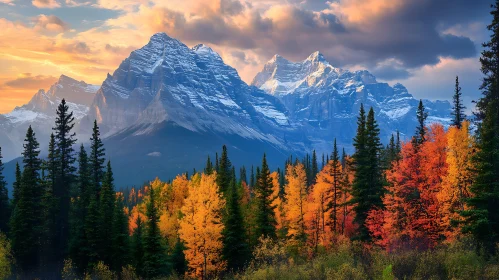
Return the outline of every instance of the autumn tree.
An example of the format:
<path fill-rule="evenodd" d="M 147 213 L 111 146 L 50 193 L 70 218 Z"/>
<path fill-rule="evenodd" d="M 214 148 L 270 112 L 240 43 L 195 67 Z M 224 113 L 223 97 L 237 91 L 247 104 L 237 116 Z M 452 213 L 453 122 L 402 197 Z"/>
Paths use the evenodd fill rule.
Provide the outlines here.
<path fill-rule="evenodd" d="M 284 205 L 285 217 L 288 228 L 287 236 L 295 243 L 300 243 L 306 241 L 306 228 L 304 216 L 307 211 L 307 176 L 304 165 L 300 162 L 295 165 L 288 165 L 286 169 L 286 183 L 285 188 L 286 200 Z"/>
<path fill-rule="evenodd" d="M 471 159 L 474 153 L 474 141 L 469 131 L 469 121 L 463 121 L 460 128 L 456 126 L 450 127 L 447 133 L 448 144 L 447 145 L 446 159 L 448 167 L 448 173 L 443 178 L 442 187 L 437 196 L 439 201 L 443 224 L 446 236 L 449 240 L 453 240 L 460 231 L 460 227 L 457 222 L 461 220 L 459 212 L 465 210 L 465 200 L 471 197 L 470 187 L 473 181 L 474 173 Z"/>
<path fill-rule="evenodd" d="M 222 212 L 225 206 L 225 201 L 216 182 L 217 174 L 215 173 L 211 175 L 201 174 L 203 175 L 196 174 L 192 177 L 189 186 L 189 194 L 182 209 L 184 215 L 180 221 L 180 225 L 179 234 L 186 247 L 185 253 L 188 263 L 191 276 L 204 279 L 214 276 L 225 268 L 225 262 L 221 260 L 221 254 L 223 246 L 222 237 L 224 226 L 222 222 Z"/>

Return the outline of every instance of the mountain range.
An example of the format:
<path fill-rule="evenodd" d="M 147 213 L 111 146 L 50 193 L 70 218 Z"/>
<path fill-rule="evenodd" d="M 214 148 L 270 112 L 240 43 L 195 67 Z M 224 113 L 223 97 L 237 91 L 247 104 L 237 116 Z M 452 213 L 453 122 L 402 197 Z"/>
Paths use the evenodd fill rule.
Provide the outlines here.
<path fill-rule="evenodd" d="M 356 128 L 356 119 L 361 103 L 374 109 L 380 127 L 382 140 L 386 143 L 391 134 L 398 130 L 404 138 L 412 135 L 416 126 L 416 110 L 418 102 L 402 84 L 390 85 L 380 82 L 366 70 L 350 71 L 334 67 L 317 51 L 301 62 L 292 62 L 278 55 L 269 60 L 249 85 L 242 81 L 235 69 L 225 63 L 220 56 L 208 46 L 201 44 L 191 48 L 164 33 L 158 33 L 152 36 L 148 44 L 130 54 L 111 75 L 109 74 L 100 87 L 91 85 L 63 76 L 47 92 L 40 90 L 29 103 L 0 117 L 0 142 L 7 160 L 20 155 L 23 137 L 28 125 L 32 124 L 43 147 L 47 142 L 58 102 L 63 98 L 67 100 L 77 119 L 77 133 L 80 140 L 87 139 L 94 120 L 98 121 L 107 150 L 107 155 L 111 159 L 119 186 L 138 184 L 158 176 L 168 179 L 193 167 L 203 168 L 207 155 L 213 156 L 224 144 L 228 146 L 231 159 L 236 166 L 260 164 L 262 153 L 267 153 L 271 167 L 277 167 L 291 154 L 301 156 L 315 149 L 319 154 L 331 152 L 333 139 L 337 138 L 340 146 L 352 153 L 352 141 Z M 448 101 L 423 101 L 430 115 L 428 122 L 449 123 L 451 106 Z"/>

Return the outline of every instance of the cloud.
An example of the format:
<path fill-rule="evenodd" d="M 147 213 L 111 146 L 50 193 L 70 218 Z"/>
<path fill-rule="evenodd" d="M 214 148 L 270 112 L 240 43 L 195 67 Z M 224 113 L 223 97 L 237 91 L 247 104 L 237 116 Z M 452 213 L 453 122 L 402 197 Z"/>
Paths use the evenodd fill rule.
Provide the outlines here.
<path fill-rule="evenodd" d="M 57 16 L 51 15 L 47 15 L 41 14 L 33 19 L 34 25 L 35 30 L 39 31 L 43 31 L 59 33 L 69 30 L 69 26 L 59 18 Z"/>
<path fill-rule="evenodd" d="M 56 8 L 60 7 L 60 4 L 55 0 L 32 0 L 32 5 L 38 8 L 50 8 L 48 9 Z"/>
<path fill-rule="evenodd" d="M 2 4 L 11 5 L 9 6 L 14 6 L 15 4 L 14 5 L 14 0 L 0 0 L 0 3 Z"/>
<path fill-rule="evenodd" d="M 46 88 L 57 81 L 57 77 L 52 76 L 40 75 L 35 76 L 30 73 L 22 73 L 15 79 L 4 82 L 3 86 L 11 88 L 36 89 Z"/>

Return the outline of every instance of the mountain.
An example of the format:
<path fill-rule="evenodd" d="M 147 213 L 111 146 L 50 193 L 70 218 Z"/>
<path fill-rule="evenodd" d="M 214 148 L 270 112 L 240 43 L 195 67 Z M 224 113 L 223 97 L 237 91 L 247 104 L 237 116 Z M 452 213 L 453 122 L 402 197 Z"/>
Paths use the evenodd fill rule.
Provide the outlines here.
<path fill-rule="evenodd" d="M 356 120 L 361 102 L 367 109 L 374 107 L 384 143 L 397 130 L 407 137 L 413 135 L 416 125 L 416 110 L 418 102 L 400 83 L 393 86 L 379 82 L 367 71 L 350 71 L 334 67 L 317 51 L 301 62 L 292 62 L 276 54 L 249 85 L 242 81 L 235 69 L 224 63 L 221 56 L 203 43 L 192 48 L 161 32 L 152 36 L 145 46 L 132 52 L 113 73 L 108 75 L 100 88 L 70 79 L 64 76 L 47 92 L 41 91 L 35 95 L 30 103 L 0 118 L 0 125 L 22 123 L 21 136 L 28 124 L 32 122 L 41 141 L 46 141 L 53 121 L 56 103 L 63 97 L 70 101 L 78 119 L 77 136 L 80 141 L 87 140 L 95 119 L 99 124 L 108 157 L 112 162 L 118 187 L 140 184 L 157 176 L 167 180 L 182 172 L 192 172 L 193 166 L 199 170 L 204 167 L 208 155 L 213 156 L 224 145 L 228 146 L 230 159 L 235 166 L 260 164 L 263 152 L 267 154 L 271 169 L 280 166 L 289 155 L 301 156 L 314 149 L 320 154 L 330 152 L 334 138 L 338 138 L 338 144 L 352 153 L 352 142 L 356 129 Z M 437 121 L 447 124 L 450 120 L 450 102 L 424 100 L 425 105 L 430 115 L 430 122 Z M 0 126 L 0 139 L 12 133 Z M 20 136 L 5 145 L 23 142 Z M 13 170 L 13 162 L 5 167 Z M 20 155 L 19 149 L 14 155 Z"/>
<path fill-rule="evenodd" d="M 28 126 L 31 125 L 35 132 L 41 147 L 45 147 L 48 143 L 50 134 L 55 121 L 57 107 L 63 98 L 67 101 L 68 105 L 73 112 L 76 120 L 83 118 L 89 112 L 89 106 L 93 101 L 95 93 L 98 89 L 98 86 L 88 84 L 82 81 L 77 81 L 62 74 L 58 81 L 50 87 L 48 91 L 41 89 L 34 95 L 28 103 L 20 107 L 17 107 L 9 113 L 0 115 L 0 144 L 5 162 L 21 155 L 23 142 Z"/>
<path fill-rule="evenodd" d="M 366 70 L 350 71 L 334 67 L 325 58 L 320 52 L 314 52 L 305 60 L 298 62 L 292 62 L 280 56 L 276 55 L 264 65 L 263 70 L 256 75 L 251 84 L 280 99 L 288 111 L 290 121 L 301 124 L 301 127 L 310 129 L 305 132 L 309 137 L 311 147 L 322 152 L 331 150 L 331 144 L 334 138 L 338 139 L 339 145 L 350 148 L 356 131 L 356 121 L 361 103 L 363 103 L 367 111 L 371 106 L 374 110 L 380 128 L 382 140 L 386 143 L 392 133 L 400 130 L 402 137 L 408 138 L 413 134 L 417 124 L 416 117 L 416 111 L 419 101 L 412 96 L 402 84 L 396 84 L 392 87 L 386 83 L 378 82 L 375 76 Z M 422 100 L 429 114 L 428 123 L 435 122 L 440 122 L 447 126 L 450 122 L 451 104 L 446 101 L 438 101 Z"/>
<path fill-rule="evenodd" d="M 244 164 L 259 163 L 264 152 L 272 154 L 274 165 L 280 164 L 293 150 L 283 139 L 284 134 L 299 134 L 301 130 L 289 122 L 287 110 L 278 99 L 262 91 L 243 82 L 235 69 L 225 64 L 220 56 L 206 45 L 200 45 L 190 48 L 181 42 L 160 32 L 151 37 L 149 43 L 140 49 L 132 52 L 104 82 L 96 94 L 88 115 L 83 118 L 80 127 L 83 131 L 90 129 L 92 121 L 97 120 L 101 128 L 110 157 L 116 170 L 126 170 L 123 175 L 124 181 L 130 182 L 138 177 L 145 178 L 144 174 L 148 174 L 149 179 L 159 175 L 167 177 L 189 170 L 193 167 L 201 168 L 205 165 L 207 155 L 214 155 L 225 143 L 229 148 L 231 160 L 238 165 Z"/>

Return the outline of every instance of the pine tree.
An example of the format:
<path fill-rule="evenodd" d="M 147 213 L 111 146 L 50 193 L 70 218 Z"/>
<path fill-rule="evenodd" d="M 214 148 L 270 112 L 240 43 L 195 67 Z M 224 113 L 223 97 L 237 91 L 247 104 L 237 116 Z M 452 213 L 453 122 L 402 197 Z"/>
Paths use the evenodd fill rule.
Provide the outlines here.
<path fill-rule="evenodd" d="M 208 154 L 206 165 L 204 169 L 204 173 L 207 174 L 212 174 L 213 172 L 213 163 L 212 163 L 210 158 Z"/>
<path fill-rule="evenodd" d="M 332 232 L 336 233 L 338 229 L 337 227 L 338 223 L 337 218 L 338 218 L 338 214 L 340 203 L 338 203 L 340 194 L 340 185 L 341 165 L 338 151 L 337 146 L 336 138 L 335 137 L 332 156 L 331 161 L 330 173 L 332 181 L 332 185 L 329 194 L 328 192 L 329 200 L 330 204 L 326 206 L 331 210 L 330 214 L 330 218 L 331 222 L 329 223 L 331 227 Z"/>
<path fill-rule="evenodd" d="M 230 185 L 232 178 L 232 165 L 228 157 L 227 147 L 223 144 L 221 158 L 220 156 L 217 172 L 217 183 L 221 190 L 223 194 L 226 194 L 230 187 Z"/>
<path fill-rule="evenodd" d="M 456 76 L 455 87 L 455 91 L 453 97 L 453 112 L 451 113 L 454 118 L 453 117 L 452 125 L 455 126 L 460 129 L 461 127 L 462 122 L 464 121 L 466 117 L 464 113 L 464 109 L 466 108 L 462 103 L 462 97 L 461 99 L 462 94 L 458 76 Z"/>
<path fill-rule="evenodd" d="M 244 166 L 240 168 L 240 180 L 241 184 L 243 182 L 248 183 L 247 178 L 246 170 L 245 166 Z"/>
<path fill-rule="evenodd" d="M 99 255 L 100 251 L 100 246 L 101 242 L 100 237 L 100 233 L 99 229 L 101 216 L 99 210 L 99 200 L 98 194 L 92 192 L 90 197 L 89 203 L 86 210 L 85 225 L 84 226 L 85 230 L 85 234 L 87 241 L 87 245 L 88 249 L 87 254 L 88 262 L 88 266 L 91 267 L 97 264 L 97 262 L 101 260 Z"/>
<path fill-rule="evenodd" d="M 156 206 L 156 200 L 154 192 L 154 188 L 149 188 L 149 200 L 146 213 L 147 218 L 146 223 L 146 231 L 143 239 L 144 251 L 143 268 L 144 276 L 148 278 L 154 278 L 166 275 L 168 271 L 167 267 L 166 250 L 162 243 L 162 239 L 158 224 L 159 222 L 159 215 Z"/>
<path fill-rule="evenodd" d="M 56 161 L 58 165 L 54 185 L 54 197 L 57 201 L 56 230 L 54 238 L 58 242 L 55 244 L 57 252 L 54 252 L 62 259 L 66 254 L 69 235 L 69 219 L 70 197 L 70 188 L 74 182 L 76 169 L 74 165 L 75 159 L 73 146 L 76 142 L 75 135 L 72 131 L 75 124 L 75 120 L 73 116 L 73 112 L 69 112 L 69 107 L 63 98 L 56 111 L 57 116 L 55 122 L 55 127 L 52 129 L 55 131 Z"/>
<path fill-rule="evenodd" d="M 25 138 L 23 157 L 23 163 L 24 167 L 18 192 L 18 196 L 13 214 L 10 220 L 10 232 L 12 248 L 18 264 L 21 270 L 26 271 L 37 269 L 39 259 L 38 254 L 40 247 L 40 233 L 41 223 L 39 214 L 41 210 L 40 204 L 42 193 L 40 186 L 40 177 L 41 161 L 38 157 L 40 152 L 39 149 L 39 144 L 36 139 L 35 134 L 30 125 Z"/>
<path fill-rule="evenodd" d="M 359 234 L 354 238 L 363 241 L 370 240 L 370 236 L 369 231 L 365 223 L 369 211 L 374 207 L 382 207 L 382 197 L 384 193 L 383 179 L 381 171 L 380 156 L 381 146 L 379 135 L 379 129 L 374 117 L 374 111 L 371 107 L 366 120 L 364 108 L 361 106 L 358 122 L 357 136 L 354 139 L 354 145 L 356 150 L 353 156 L 354 162 L 355 174 L 352 189 L 352 199 L 350 203 L 354 204 L 354 210 L 356 214 L 355 221 L 357 223 Z"/>
<path fill-rule="evenodd" d="M 250 181 L 250 185 L 253 189 L 255 185 L 255 176 L 254 171 L 254 167 L 252 164 L 251 170 Z"/>
<path fill-rule="evenodd" d="M 144 266 L 144 247 L 143 240 L 144 236 L 143 231 L 143 224 L 139 214 L 137 217 L 136 223 L 136 227 L 133 232 L 132 239 L 132 248 L 133 264 L 139 276 L 143 276 L 144 274 L 143 268 Z"/>
<path fill-rule="evenodd" d="M 22 175 L 20 168 L 20 166 L 18 162 L 16 162 L 15 175 L 15 181 L 13 184 L 13 195 L 11 205 L 11 210 L 13 211 L 15 206 L 17 203 L 19 197 L 19 193 L 21 185 Z"/>
<path fill-rule="evenodd" d="M 240 200 L 240 194 L 236 186 L 235 178 L 232 178 L 227 203 L 227 216 L 224 223 L 225 227 L 223 233 L 223 247 L 222 252 L 223 258 L 227 263 L 227 269 L 230 271 L 238 271 L 244 267 L 251 257 L 249 247 L 247 243 L 247 237 L 245 233 L 244 222 L 241 209 Z"/>
<path fill-rule="evenodd" d="M 100 185 L 102 181 L 104 173 L 105 154 L 105 150 L 103 146 L 104 146 L 100 137 L 100 133 L 99 128 L 97 125 L 97 121 L 94 121 L 93 131 L 92 136 L 90 139 L 90 155 L 89 159 L 90 171 L 90 177 L 92 184 L 93 191 L 96 195 L 100 189 Z"/>
<path fill-rule="evenodd" d="M 8 220 L 10 216 L 10 208 L 8 195 L 7 184 L 4 175 L 3 176 L 4 166 L 2 161 L 2 157 L 1 148 L 0 146 L 0 213 L 2 213 L 0 216 L 0 232 L 6 233 L 8 229 Z"/>
<path fill-rule="evenodd" d="M 112 224 L 113 219 L 115 204 L 115 194 L 114 189 L 113 178 L 113 174 L 110 161 L 108 161 L 106 173 L 105 173 L 100 192 L 99 211 L 100 216 L 98 229 L 100 242 L 99 251 L 100 260 L 107 264 L 111 264 L 112 258 L 112 254 L 113 222 Z"/>
<path fill-rule="evenodd" d="M 91 192 L 89 174 L 88 157 L 82 143 L 78 157 L 78 170 L 77 187 L 73 195 L 73 201 L 70 214 L 70 229 L 69 252 L 70 257 L 75 263 L 78 268 L 86 268 L 88 264 L 88 258 L 89 250 L 87 237 L 85 231 L 85 223 L 87 215 L 87 208 L 90 203 L 93 193 Z"/>
<path fill-rule="evenodd" d="M 269 168 L 267 164 L 266 155 L 264 154 L 262 162 L 262 168 L 260 172 L 257 167 L 257 173 L 258 183 L 255 189 L 256 195 L 257 210 L 256 217 L 256 236 L 260 237 L 261 236 L 272 238 L 276 238 L 276 220 L 274 214 L 272 203 L 274 198 L 273 199 L 272 179 L 270 176 L 270 172 Z"/>
<path fill-rule="evenodd" d="M 428 116 L 428 115 L 423 104 L 422 100 L 420 100 L 417 111 L 417 115 L 418 125 L 416 129 L 416 134 L 413 138 L 412 142 L 414 147 L 416 147 L 424 143 L 425 139 L 426 141 L 425 135 L 426 131 L 425 130 L 425 122 Z"/>
<path fill-rule="evenodd" d="M 312 184 L 315 182 L 315 178 L 319 172 L 318 164 L 317 159 L 316 151 L 314 150 L 313 149 L 312 159 L 311 176 L 309 183 Z"/>
<path fill-rule="evenodd" d="M 130 250 L 129 246 L 128 223 L 128 218 L 124 210 L 124 198 L 122 194 L 117 197 L 115 204 L 112 225 L 112 263 L 111 267 L 116 271 L 122 270 L 120 269 L 130 263 L 129 262 L 129 255 Z"/>
<path fill-rule="evenodd" d="M 181 277 L 187 272 L 188 266 L 188 265 L 184 251 L 186 249 L 184 244 L 180 239 L 178 237 L 174 247 L 171 258 L 172 260 L 172 265 L 173 269 L 177 275 Z"/>

